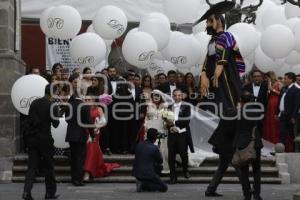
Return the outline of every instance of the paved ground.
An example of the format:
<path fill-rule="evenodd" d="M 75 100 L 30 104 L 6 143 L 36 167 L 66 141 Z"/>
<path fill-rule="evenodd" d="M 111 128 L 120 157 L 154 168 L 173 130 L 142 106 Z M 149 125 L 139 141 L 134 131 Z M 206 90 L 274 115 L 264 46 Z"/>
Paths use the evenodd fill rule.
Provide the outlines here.
<path fill-rule="evenodd" d="M 135 184 L 89 184 L 84 187 L 74 187 L 69 184 L 58 184 L 58 193 L 61 194 L 59 200 L 133 200 L 203 200 L 212 200 L 216 199 L 223 200 L 242 200 L 240 185 L 232 185 L 226 184 L 220 185 L 219 192 L 226 196 L 219 198 L 210 198 L 204 197 L 204 191 L 207 185 L 191 184 L 178 184 L 169 186 L 169 191 L 166 193 L 135 193 Z M 264 200 L 292 200 L 293 193 L 298 189 L 300 189 L 300 185 L 262 185 L 262 196 Z M 0 200 L 16 200 L 20 199 L 23 187 L 23 184 L 17 183 L 0 183 Z M 44 184 L 40 183 L 34 184 L 33 197 L 37 200 L 43 199 L 44 193 Z"/>

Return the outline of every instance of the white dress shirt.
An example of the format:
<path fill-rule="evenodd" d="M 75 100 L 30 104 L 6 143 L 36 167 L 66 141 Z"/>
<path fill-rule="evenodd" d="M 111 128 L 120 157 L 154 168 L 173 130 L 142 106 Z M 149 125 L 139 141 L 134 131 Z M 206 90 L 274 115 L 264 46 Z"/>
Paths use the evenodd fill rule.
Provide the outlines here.
<path fill-rule="evenodd" d="M 174 103 L 173 107 L 174 109 L 174 120 L 177 121 L 179 117 L 180 108 L 182 103 L 183 102 L 178 102 L 180 103 Z"/>
<path fill-rule="evenodd" d="M 136 95 L 136 91 L 134 86 L 133 88 L 130 89 L 130 91 L 132 95 L 134 100 L 135 100 Z"/>
<path fill-rule="evenodd" d="M 182 104 L 182 102 L 178 102 L 180 103 L 174 103 L 173 107 L 174 117 L 174 125 L 176 120 L 177 121 L 179 118 L 180 108 Z M 175 127 L 178 131 L 178 133 L 181 133 L 186 132 L 186 128 L 180 129 L 179 127 Z"/>
<path fill-rule="evenodd" d="M 255 86 L 254 82 L 252 85 L 253 87 L 253 93 L 254 97 L 256 97 L 257 99 L 260 89 L 260 84 L 259 86 Z"/>
<path fill-rule="evenodd" d="M 117 82 L 115 81 L 111 81 L 112 89 L 112 94 L 115 94 L 117 86 Z"/>
<path fill-rule="evenodd" d="M 172 92 L 176 89 L 176 85 L 175 84 L 173 85 L 170 84 L 170 91 L 172 95 L 174 93 Z"/>

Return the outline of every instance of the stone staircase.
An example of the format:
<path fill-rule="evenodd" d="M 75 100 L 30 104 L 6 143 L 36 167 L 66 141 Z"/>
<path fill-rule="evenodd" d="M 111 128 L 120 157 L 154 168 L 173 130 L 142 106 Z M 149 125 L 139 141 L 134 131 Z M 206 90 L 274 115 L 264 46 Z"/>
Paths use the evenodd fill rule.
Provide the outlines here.
<path fill-rule="evenodd" d="M 135 182 L 135 178 L 131 176 L 132 166 L 134 156 L 130 155 L 113 155 L 111 156 L 104 156 L 105 162 L 115 162 L 120 163 L 121 167 L 113 170 L 113 172 L 107 177 L 95 178 L 89 182 L 96 183 L 131 183 Z M 179 173 L 178 180 L 179 183 L 209 183 L 213 175 L 217 168 L 218 158 L 207 158 L 201 165 L 200 167 L 194 168 L 189 168 L 191 175 L 191 179 L 186 179 L 181 176 L 181 168 L 178 168 Z M 282 183 L 276 163 L 275 158 L 262 158 L 262 183 L 269 184 L 280 184 Z M 69 159 L 64 156 L 55 156 L 55 171 L 57 182 L 70 182 L 70 170 Z M 18 155 L 14 157 L 13 173 L 12 182 L 24 182 L 24 179 L 27 168 L 27 155 Z M 237 178 L 233 167 L 229 167 L 221 183 L 239 183 Z M 39 182 L 44 181 L 44 178 L 38 177 L 35 179 Z M 169 180 L 169 176 L 165 176 L 162 178 L 166 181 Z M 250 174 L 252 171 L 250 168 Z"/>

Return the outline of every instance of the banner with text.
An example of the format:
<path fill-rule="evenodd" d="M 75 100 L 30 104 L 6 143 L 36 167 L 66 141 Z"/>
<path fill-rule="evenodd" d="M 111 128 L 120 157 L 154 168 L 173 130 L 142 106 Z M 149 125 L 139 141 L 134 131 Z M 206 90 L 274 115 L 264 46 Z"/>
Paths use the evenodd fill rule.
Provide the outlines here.
<path fill-rule="evenodd" d="M 51 38 L 46 38 L 46 69 L 51 71 L 53 64 L 60 62 L 58 63 L 61 63 L 66 71 L 72 71 L 73 69 L 78 67 L 78 66 L 72 59 L 70 53 L 70 46 L 69 46 L 71 39 L 67 40 L 63 40 L 55 38 L 53 38 L 49 37 Z"/>

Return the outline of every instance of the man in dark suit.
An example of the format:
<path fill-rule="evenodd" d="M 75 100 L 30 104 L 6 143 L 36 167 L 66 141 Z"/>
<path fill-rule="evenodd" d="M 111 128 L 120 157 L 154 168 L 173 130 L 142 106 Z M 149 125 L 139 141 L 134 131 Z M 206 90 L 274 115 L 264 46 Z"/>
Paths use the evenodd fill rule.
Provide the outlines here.
<path fill-rule="evenodd" d="M 232 146 L 236 149 L 243 149 L 247 147 L 252 140 L 252 133 L 254 130 L 256 156 L 256 159 L 250 162 L 253 170 L 253 176 L 254 180 L 253 187 L 254 188 L 253 193 L 253 200 L 263 200 L 260 196 L 261 188 L 261 148 L 263 148 L 263 144 L 262 142 L 260 133 L 256 130 L 257 121 L 261 120 L 263 116 L 262 113 L 257 110 L 255 104 L 245 104 L 254 101 L 253 95 L 247 91 L 243 91 L 241 96 L 242 112 L 243 113 L 240 119 L 237 120 L 237 125 L 235 133 L 235 138 Z M 241 181 L 244 196 L 244 200 L 251 200 L 252 193 L 249 178 L 249 165 L 246 165 L 239 168 L 241 173 L 240 176 L 240 183 Z"/>
<path fill-rule="evenodd" d="M 263 104 L 265 108 L 267 106 L 268 96 L 268 82 L 264 81 L 263 78 L 263 74 L 261 71 L 257 70 L 253 70 L 251 74 L 252 78 L 253 81 L 250 83 L 244 86 L 243 90 L 246 91 L 247 91 L 253 95 L 255 103 L 256 102 L 258 102 Z"/>
<path fill-rule="evenodd" d="M 58 196 L 54 193 L 56 193 L 56 184 L 54 170 L 54 162 L 53 158 L 54 152 L 54 147 L 53 145 L 54 141 L 51 134 L 51 124 L 55 127 L 59 126 L 59 121 L 54 119 L 51 114 L 54 114 L 57 118 L 57 112 L 56 106 L 52 107 L 52 103 L 49 99 L 50 97 L 50 85 L 47 85 L 45 89 L 45 96 L 41 98 L 34 100 L 31 105 L 29 110 L 28 121 L 27 119 L 28 126 L 26 132 L 26 139 L 28 147 L 28 168 L 25 179 L 24 191 L 23 195 L 23 199 L 28 200 L 33 200 L 31 193 L 34 181 L 36 171 L 37 171 L 41 157 L 43 160 L 45 171 L 45 176 L 46 192 L 45 199 L 56 199 Z"/>
<path fill-rule="evenodd" d="M 164 83 L 165 84 L 160 84 L 156 89 L 160 90 L 161 91 L 166 94 L 171 95 L 175 89 L 180 89 L 183 93 L 187 93 L 187 89 L 185 85 L 180 84 L 176 84 L 177 73 L 174 71 L 172 70 L 168 72 L 168 82 Z"/>
<path fill-rule="evenodd" d="M 137 135 L 138 132 L 140 128 L 140 124 L 143 124 L 140 122 L 141 118 L 140 115 L 142 112 L 141 108 L 140 110 L 141 98 L 142 92 L 143 92 L 141 87 L 137 86 L 135 83 L 135 75 L 137 75 L 133 72 L 129 72 L 127 75 L 127 80 L 129 87 L 129 89 L 134 101 L 134 104 L 136 112 L 135 111 L 134 117 L 130 122 L 132 127 L 129 140 L 131 150 L 133 153 L 133 150 L 135 146 Z"/>
<path fill-rule="evenodd" d="M 263 80 L 263 73 L 259 70 L 253 70 L 251 74 L 252 78 L 253 81 L 250 83 L 244 86 L 243 90 L 248 92 L 253 95 L 254 99 L 253 101 L 256 102 L 260 103 L 263 105 L 264 109 L 264 114 L 266 111 L 268 100 L 268 82 Z M 263 126 L 263 120 L 261 120 L 257 122 L 257 128 L 260 133 L 261 134 L 262 134 Z"/>
<path fill-rule="evenodd" d="M 295 83 L 296 79 L 296 75 L 291 72 L 289 72 L 285 74 L 284 79 L 284 86 L 285 86 L 281 93 L 277 112 L 278 114 L 280 127 L 280 131 L 279 142 L 283 144 L 286 144 L 287 136 L 290 134 L 293 139 L 294 137 L 294 126 L 299 112 L 300 104 L 299 97 L 300 99 L 300 87 L 299 85 Z"/>
<path fill-rule="evenodd" d="M 175 164 L 176 160 L 176 154 L 179 153 L 181 158 L 183 171 L 185 179 L 190 177 L 188 170 L 188 145 L 193 153 L 194 151 L 192 141 L 189 124 L 191 116 L 191 105 L 187 104 L 182 101 L 183 97 L 183 92 L 176 88 L 173 92 L 173 98 L 175 103 L 168 108 L 174 112 L 174 123 L 168 127 L 169 131 L 168 138 L 168 162 L 170 170 L 170 184 L 177 184 L 177 177 Z"/>
<path fill-rule="evenodd" d="M 142 142 L 138 143 L 135 150 L 135 158 L 133 166 L 133 175 L 137 180 L 137 192 L 146 191 L 157 191 L 166 192 L 168 188 L 166 184 L 160 179 L 160 173 L 162 169 L 162 163 L 163 161 L 162 156 L 157 146 L 154 144 L 157 139 L 158 133 L 157 129 L 150 128 L 147 133 L 147 140 Z"/>
<path fill-rule="evenodd" d="M 79 108 L 83 102 L 83 100 L 75 94 L 69 99 L 70 108 L 66 109 L 65 113 L 67 120 L 66 120 L 68 124 L 65 142 L 69 142 L 70 146 L 71 154 L 71 174 L 72 182 L 74 186 L 83 186 L 83 167 L 85 158 L 86 146 L 87 137 L 86 133 L 86 129 L 83 125 L 89 125 L 93 124 L 90 116 L 89 107 L 85 105 Z M 93 130 L 88 131 L 93 134 Z"/>

